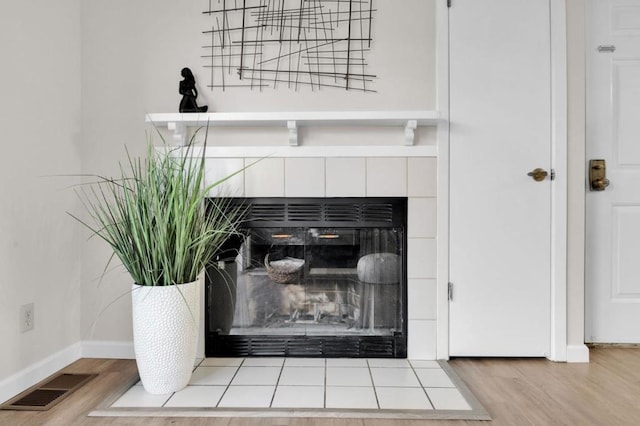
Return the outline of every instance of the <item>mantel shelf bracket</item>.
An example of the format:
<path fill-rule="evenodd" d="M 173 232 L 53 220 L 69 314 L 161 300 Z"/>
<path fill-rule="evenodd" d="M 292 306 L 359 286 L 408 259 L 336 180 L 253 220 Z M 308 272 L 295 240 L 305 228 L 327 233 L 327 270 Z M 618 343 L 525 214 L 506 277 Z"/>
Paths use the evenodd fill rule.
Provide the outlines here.
<path fill-rule="evenodd" d="M 404 131 L 405 139 L 405 145 L 410 146 L 414 145 L 415 137 L 415 130 L 417 127 L 417 120 L 407 120 Z"/>
<path fill-rule="evenodd" d="M 187 139 L 188 127 L 184 123 L 178 122 L 168 122 L 167 125 L 168 130 L 173 131 L 173 139 L 181 146 L 185 146 L 187 143 Z"/>
<path fill-rule="evenodd" d="M 298 137 L 298 133 L 297 122 L 294 120 L 288 120 L 287 123 L 289 141 L 289 145 L 292 146 L 298 146 L 299 144 Z"/>

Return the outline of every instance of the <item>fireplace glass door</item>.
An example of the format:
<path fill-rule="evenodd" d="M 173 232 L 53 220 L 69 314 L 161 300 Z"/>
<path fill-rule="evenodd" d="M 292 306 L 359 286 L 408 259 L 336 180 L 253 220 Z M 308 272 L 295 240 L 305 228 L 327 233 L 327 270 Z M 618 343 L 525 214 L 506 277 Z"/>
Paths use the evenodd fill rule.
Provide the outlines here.
<path fill-rule="evenodd" d="M 208 330 L 216 336 L 217 344 L 208 346 L 208 356 L 248 355 L 331 356 L 331 346 L 335 345 L 335 356 L 396 356 L 404 353 L 404 345 L 393 343 L 400 336 L 405 337 L 403 315 L 405 311 L 405 240 L 403 227 L 391 227 L 253 226 L 248 230 L 235 258 L 219 262 L 209 274 L 215 276 L 210 280 Z M 380 345 L 383 355 L 377 352 Z"/>
<path fill-rule="evenodd" d="M 252 230 L 234 264 L 229 266 L 237 269 L 236 307 L 231 328 L 224 331 L 233 334 L 348 335 L 391 335 L 400 330 L 401 294 L 401 252 L 399 231 L 395 229 L 257 228 Z"/>

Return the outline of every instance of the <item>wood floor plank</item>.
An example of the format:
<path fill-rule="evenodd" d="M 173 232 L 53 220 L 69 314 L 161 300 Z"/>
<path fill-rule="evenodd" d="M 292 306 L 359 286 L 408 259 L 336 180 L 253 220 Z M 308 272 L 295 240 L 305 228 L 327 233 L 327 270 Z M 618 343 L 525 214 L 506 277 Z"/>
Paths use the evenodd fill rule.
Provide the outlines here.
<path fill-rule="evenodd" d="M 87 417 L 88 413 L 95 409 L 109 396 L 120 392 L 136 373 L 135 361 L 128 360 L 81 359 L 62 371 L 77 373 L 99 373 L 97 377 L 48 412 L 0 411 L 0 425 L 22 426 L 45 425 L 71 425 L 90 426 L 101 425 L 162 426 L 167 425 L 258 426 L 412 426 L 435 425 L 439 426 L 484 425 L 636 425 L 640 418 L 640 348 L 595 347 L 591 351 L 591 364 L 575 364 L 555 363 L 539 359 L 455 359 L 449 363 L 494 418 L 489 422 L 438 420 L 431 421 L 419 420 L 315 418 L 147 418 Z"/>

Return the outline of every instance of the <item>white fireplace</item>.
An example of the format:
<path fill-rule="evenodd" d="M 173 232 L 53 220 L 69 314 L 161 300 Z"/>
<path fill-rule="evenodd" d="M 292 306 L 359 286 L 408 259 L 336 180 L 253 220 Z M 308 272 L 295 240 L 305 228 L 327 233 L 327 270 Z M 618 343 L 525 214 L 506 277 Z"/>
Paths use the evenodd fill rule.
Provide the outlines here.
<path fill-rule="evenodd" d="M 146 121 L 169 129 L 175 142 L 182 145 L 191 135 L 194 128 L 208 127 L 208 143 L 205 152 L 208 182 L 214 182 L 246 167 L 244 171 L 225 182 L 211 196 L 252 197 L 407 197 L 406 253 L 407 269 L 407 358 L 431 360 L 448 358 L 448 214 L 448 175 L 446 169 L 437 165 L 448 163 L 447 120 L 436 110 L 417 111 L 339 111 L 255 112 L 190 114 L 147 114 Z M 205 132 L 202 128 L 200 142 Z"/>
<path fill-rule="evenodd" d="M 212 196 L 222 195 L 236 197 L 407 197 L 407 289 L 408 357 L 412 359 L 436 359 L 437 331 L 437 191 L 437 158 L 433 156 L 366 156 L 371 150 L 366 147 L 352 147 L 348 156 L 309 156 L 309 151 L 301 148 L 291 148 L 288 156 L 262 158 L 256 164 L 255 149 L 246 147 L 246 157 L 227 157 L 228 153 L 221 155 L 223 148 L 207 148 L 207 182 L 213 182 L 251 164 L 248 168 L 218 188 Z M 308 156 L 295 157 L 296 150 Z M 235 148 L 233 154 L 241 154 L 243 150 Z M 358 151 L 365 155 L 357 156 Z"/>

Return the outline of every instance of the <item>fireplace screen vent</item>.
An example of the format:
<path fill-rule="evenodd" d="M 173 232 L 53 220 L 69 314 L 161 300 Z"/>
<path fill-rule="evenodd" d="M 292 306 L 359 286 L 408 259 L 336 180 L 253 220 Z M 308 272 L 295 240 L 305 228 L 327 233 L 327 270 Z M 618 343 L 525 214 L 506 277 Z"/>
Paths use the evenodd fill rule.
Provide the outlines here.
<path fill-rule="evenodd" d="M 207 356 L 313 356 L 336 357 L 406 357 L 406 282 L 406 198 L 255 198 L 232 200 L 246 206 L 246 216 L 242 225 L 244 238 L 229 244 L 234 249 L 223 251 L 216 263 L 207 269 L 206 312 L 207 333 L 205 352 Z"/>
<path fill-rule="evenodd" d="M 389 203 L 382 204 L 367 204 L 362 206 L 362 220 L 366 222 L 382 222 L 391 223 L 393 220 L 393 205 Z"/>
<path fill-rule="evenodd" d="M 359 222 L 361 219 L 362 210 L 360 205 L 354 204 L 343 204 L 345 205 L 326 206 L 325 211 L 325 220 L 329 221 L 344 222 Z"/>
<path fill-rule="evenodd" d="M 260 336 L 218 335 L 214 343 L 210 347 L 211 353 L 220 356 L 243 356 L 297 357 L 362 358 L 385 358 L 402 357 L 406 352 L 406 347 L 400 345 L 398 340 L 391 337 L 343 337 L 337 338 L 329 336 Z"/>
<path fill-rule="evenodd" d="M 281 203 L 275 204 L 252 204 L 248 207 L 246 221 L 271 221 L 282 222 L 286 220 L 286 205 Z"/>
<path fill-rule="evenodd" d="M 322 220 L 323 214 L 323 206 L 320 204 L 287 204 L 287 216 L 290 221 L 300 222 L 301 221 L 318 221 Z"/>
<path fill-rule="evenodd" d="M 368 198 L 366 202 L 351 202 L 346 199 L 315 199 L 311 200 L 299 199 L 276 199 L 235 200 L 247 204 L 245 222 L 251 223 L 255 222 L 260 224 L 255 226 L 264 226 L 265 221 L 280 225 L 287 222 L 297 223 L 304 222 L 326 225 L 337 224 L 361 226 L 388 226 L 399 222 L 398 214 L 395 209 L 394 202 L 379 201 L 374 198 Z"/>

